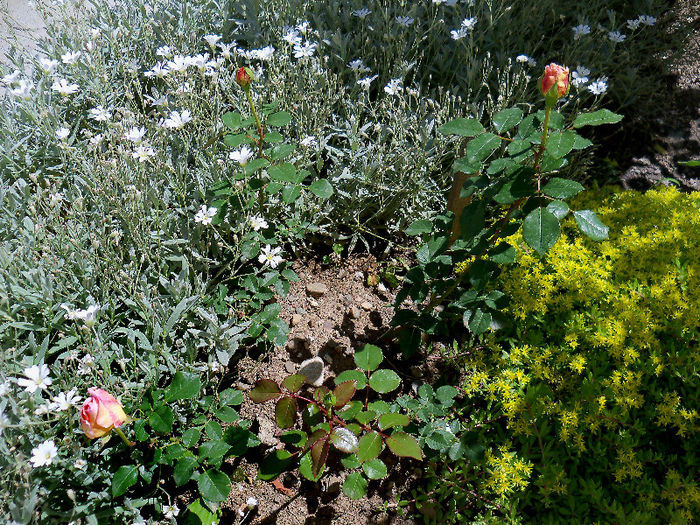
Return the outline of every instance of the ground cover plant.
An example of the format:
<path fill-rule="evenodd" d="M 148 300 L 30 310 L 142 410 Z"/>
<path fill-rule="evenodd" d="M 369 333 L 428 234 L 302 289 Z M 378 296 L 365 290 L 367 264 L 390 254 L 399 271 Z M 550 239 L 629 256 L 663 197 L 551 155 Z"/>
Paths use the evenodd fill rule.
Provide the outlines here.
<path fill-rule="evenodd" d="M 0 115 L 0 518 L 10 523 L 125 523 L 253 521 L 257 501 L 225 511 L 227 500 L 247 478 L 240 466 L 263 451 L 255 422 L 238 415 L 246 387 L 237 384 L 236 362 L 244 352 L 260 356 L 287 343 L 288 326 L 278 317 L 291 283 L 299 279 L 289 263 L 298 256 L 342 254 L 419 240 L 413 268 L 381 275 L 398 291 L 394 327 L 381 341 L 355 347 L 356 368 L 302 394 L 303 376 L 259 383 L 246 394 L 256 401 L 276 400 L 281 441 L 259 466 L 259 479 L 273 480 L 293 465 L 305 479 L 318 480 L 338 462 L 325 459 L 332 443 L 341 455 L 345 496 L 357 500 L 388 474 L 386 461 L 405 466 L 424 460 L 428 473 L 399 504 L 429 520 L 510 522 L 590 516 L 590 520 L 690 521 L 697 508 L 695 457 L 697 370 L 690 351 L 697 348 L 694 237 L 681 220 L 697 218 L 697 199 L 670 193 L 615 197 L 609 204 L 587 194 L 574 200 L 595 137 L 591 126 L 617 127 L 656 87 L 650 55 L 668 52 L 662 2 L 541 2 L 538 9 L 507 1 L 375 1 L 369 2 L 120 0 L 109 5 L 93 1 L 38 2 L 50 25 L 37 58 L 14 50 L 1 72 Z M 410 366 L 437 348 L 467 376 L 461 383 L 445 375 L 437 384 L 412 384 Z M 666 223 L 663 248 L 654 259 L 640 256 Z M 647 228 L 633 212 L 636 207 L 655 211 Z M 296 417 L 297 403 L 308 405 L 301 423 Z M 572 235 L 573 224 L 597 243 Z M 585 270 L 570 268 L 573 250 Z M 615 493 L 606 488 L 612 478 L 623 486 Z M 379 275 L 371 274 L 367 285 L 379 286 Z M 614 266 L 625 255 L 636 264 Z"/>

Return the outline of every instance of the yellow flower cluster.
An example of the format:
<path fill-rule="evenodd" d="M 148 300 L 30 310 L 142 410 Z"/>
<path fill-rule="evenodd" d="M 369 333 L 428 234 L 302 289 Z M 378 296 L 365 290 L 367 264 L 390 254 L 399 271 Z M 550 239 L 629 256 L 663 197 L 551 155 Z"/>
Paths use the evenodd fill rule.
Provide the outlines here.
<path fill-rule="evenodd" d="M 520 490 L 526 487 L 532 471 L 532 465 L 522 459 L 514 452 L 509 450 L 508 445 L 504 445 L 495 453 L 491 451 L 487 452 L 486 460 L 488 477 L 486 485 L 490 491 L 500 496 Z"/>

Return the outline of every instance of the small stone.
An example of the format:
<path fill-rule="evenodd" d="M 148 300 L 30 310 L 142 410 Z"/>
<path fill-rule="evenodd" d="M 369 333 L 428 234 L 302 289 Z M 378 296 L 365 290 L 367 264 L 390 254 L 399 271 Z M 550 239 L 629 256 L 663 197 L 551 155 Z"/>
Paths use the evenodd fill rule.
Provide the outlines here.
<path fill-rule="evenodd" d="M 305 376 L 308 382 L 314 386 L 319 386 L 323 383 L 324 377 L 324 361 L 319 357 L 314 357 L 301 363 L 298 373 Z"/>
<path fill-rule="evenodd" d="M 328 331 L 332 331 L 334 328 L 334 324 L 330 321 L 324 321 L 322 325 L 323 330 Z"/>
<path fill-rule="evenodd" d="M 341 297 L 341 301 L 344 305 L 348 306 L 349 305 L 353 302 L 353 299 L 351 295 L 347 294 Z"/>
<path fill-rule="evenodd" d="M 292 317 L 291 322 L 291 326 L 294 327 L 300 324 L 303 320 L 303 316 L 299 314 L 294 314 Z"/>
<path fill-rule="evenodd" d="M 315 282 L 316 283 L 310 283 L 306 286 L 306 290 L 308 294 L 314 297 L 320 297 L 324 295 L 328 291 L 328 287 L 324 284 Z"/>
<path fill-rule="evenodd" d="M 285 366 L 286 371 L 291 374 L 294 374 L 296 370 L 296 365 L 294 362 L 290 361 L 286 361 L 284 366 Z"/>
<path fill-rule="evenodd" d="M 318 307 L 318 303 L 315 299 L 311 298 L 309 298 L 308 301 L 310 306 L 314 307 Z"/>
<path fill-rule="evenodd" d="M 369 311 L 373 309 L 374 308 L 372 304 L 368 301 L 365 301 L 361 303 L 361 307 L 365 310 Z"/>
<path fill-rule="evenodd" d="M 348 314 L 352 319 L 358 319 L 361 315 L 361 309 L 356 306 L 352 306 L 349 311 Z"/>
<path fill-rule="evenodd" d="M 388 291 L 387 290 L 386 286 L 382 283 L 380 282 L 377 287 L 377 289 L 380 293 L 384 294 Z"/>
<path fill-rule="evenodd" d="M 359 271 L 356 271 L 354 275 L 354 279 L 358 281 L 362 281 L 364 279 L 364 275 L 363 272 Z"/>
<path fill-rule="evenodd" d="M 297 308 L 296 310 L 296 314 L 302 315 L 302 316 L 307 314 L 306 310 L 305 310 L 302 308 Z"/>
<path fill-rule="evenodd" d="M 294 340 L 289 340 L 286 344 L 286 349 L 290 352 L 295 350 L 296 345 Z"/>

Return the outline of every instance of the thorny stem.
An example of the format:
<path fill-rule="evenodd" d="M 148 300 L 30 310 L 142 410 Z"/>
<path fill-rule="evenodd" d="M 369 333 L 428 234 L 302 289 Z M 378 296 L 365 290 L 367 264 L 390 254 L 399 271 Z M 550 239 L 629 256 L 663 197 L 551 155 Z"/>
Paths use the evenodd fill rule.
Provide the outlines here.
<path fill-rule="evenodd" d="M 255 120 L 258 134 L 258 158 L 264 158 L 263 148 L 264 142 L 264 136 L 263 127 L 258 115 L 251 93 L 250 86 L 249 86 L 244 89 L 252 113 Z M 258 202 L 261 214 L 263 212 L 264 196 L 263 188 L 261 187 L 258 194 Z"/>
<path fill-rule="evenodd" d="M 537 180 L 537 190 L 539 194 L 541 190 L 541 164 L 542 156 L 545 150 L 548 138 L 548 134 L 552 107 L 548 101 L 545 108 L 545 117 L 543 125 L 543 132 L 540 146 L 536 154 L 534 169 L 536 170 Z"/>

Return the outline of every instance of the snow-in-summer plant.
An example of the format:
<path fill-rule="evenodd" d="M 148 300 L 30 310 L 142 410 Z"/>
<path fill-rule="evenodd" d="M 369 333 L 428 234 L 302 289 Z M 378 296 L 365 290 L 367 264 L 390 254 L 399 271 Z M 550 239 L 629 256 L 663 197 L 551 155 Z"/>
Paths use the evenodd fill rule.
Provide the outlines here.
<path fill-rule="evenodd" d="M 356 370 L 346 370 L 334 378 L 336 387 L 332 390 L 325 386 L 314 386 L 303 373 L 292 374 L 279 383 L 269 379 L 258 380 L 248 395 L 255 404 L 275 401 L 275 422 L 284 431 L 280 436 L 280 442 L 289 446 L 293 451 L 278 447 L 261 461 L 258 478 L 269 482 L 296 465 L 301 475 L 312 481 L 319 481 L 326 471 L 327 459 L 332 447 L 341 453 L 340 461 L 344 468 L 352 471 L 345 479 L 342 490 L 350 499 L 360 499 L 367 494 L 368 480 L 385 479 L 389 473 L 386 463 L 379 457 L 385 447 L 396 456 L 422 460 L 423 453 L 417 439 L 404 430 L 412 421 L 397 405 L 377 398 L 377 394 L 390 394 L 400 387 L 401 379 L 393 370 L 378 368 L 385 358 L 379 347 L 368 344 L 353 354 Z M 302 425 L 298 425 L 298 413 L 302 414 Z M 359 399 L 352 399 L 363 390 Z"/>

